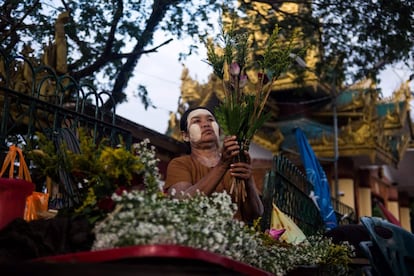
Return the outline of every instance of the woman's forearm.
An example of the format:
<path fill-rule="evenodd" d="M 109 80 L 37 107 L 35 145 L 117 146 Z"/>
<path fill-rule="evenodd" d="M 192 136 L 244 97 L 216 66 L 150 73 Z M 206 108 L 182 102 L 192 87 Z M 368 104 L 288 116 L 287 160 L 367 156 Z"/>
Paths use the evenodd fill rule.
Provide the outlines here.
<path fill-rule="evenodd" d="M 264 210 L 262 202 L 257 191 L 257 189 L 253 178 L 251 177 L 246 183 L 245 187 L 247 196 L 243 205 L 243 213 L 248 220 L 253 220 L 257 218 L 262 215 Z"/>

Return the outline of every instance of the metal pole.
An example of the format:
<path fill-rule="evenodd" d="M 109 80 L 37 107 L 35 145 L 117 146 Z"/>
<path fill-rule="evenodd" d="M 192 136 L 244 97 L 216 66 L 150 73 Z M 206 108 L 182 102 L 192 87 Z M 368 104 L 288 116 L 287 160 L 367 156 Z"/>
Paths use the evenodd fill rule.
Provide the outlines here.
<path fill-rule="evenodd" d="M 339 194 L 338 173 L 338 160 L 339 156 L 338 145 L 338 115 L 336 109 L 336 94 L 334 90 L 334 95 L 332 99 L 333 103 L 332 105 L 333 113 L 333 118 L 334 138 L 334 180 L 335 198 L 338 203 L 339 199 Z"/>
<path fill-rule="evenodd" d="M 335 195 L 334 197 L 338 203 L 339 200 L 339 194 L 338 173 L 338 161 L 339 157 L 338 144 L 338 125 L 337 110 L 337 106 L 336 99 L 337 97 L 335 89 L 333 92 L 332 102 L 333 110 L 333 118 L 334 138 L 334 191 Z"/>

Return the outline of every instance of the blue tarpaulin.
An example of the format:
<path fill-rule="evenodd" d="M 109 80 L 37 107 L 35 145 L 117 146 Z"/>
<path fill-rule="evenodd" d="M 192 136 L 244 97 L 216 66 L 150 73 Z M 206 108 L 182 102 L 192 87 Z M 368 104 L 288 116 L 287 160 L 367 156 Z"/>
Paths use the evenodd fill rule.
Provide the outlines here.
<path fill-rule="evenodd" d="M 332 229 L 337 226 L 337 221 L 336 217 L 331 201 L 331 197 L 329 185 L 326 175 L 324 171 L 316 157 L 314 152 L 309 143 L 304 133 L 300 128 L 296 128 L 295 131 L 296 139 L 304 167 L 306 170 L 306 175 L 307 179 L 313 186 L 314 199 L 316 197 L 316 202 L 325 225 L 326 230 Z"/>

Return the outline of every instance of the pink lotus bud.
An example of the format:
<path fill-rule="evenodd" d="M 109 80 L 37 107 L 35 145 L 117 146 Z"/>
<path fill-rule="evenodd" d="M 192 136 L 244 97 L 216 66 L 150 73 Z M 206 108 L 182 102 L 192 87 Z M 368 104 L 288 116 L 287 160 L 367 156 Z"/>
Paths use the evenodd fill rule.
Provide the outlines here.
<path fill-rule="evenodd" d="M 230 66 L 230 73 L 231 75 L 236 76 L 240 74 L 240 67 L 236 62 L 232 62 Z"/>
<path fill-rule="evenodd" d="M 246 86 L 246 85 L 248 81 L 247 75 L 241 75 L 239 81 L 239 87 L 242 88 L 245 86 Z"/>
<path fill-rule="evenodd" d="M 273 229 L 273 228 L 268 231 L 270 232 L 268 232 L 271 237 L 276 240 L 280 240 L 279 239 L 283 234 L 283 233 L 287 230 L 283 228 L 281 229 Z"/>

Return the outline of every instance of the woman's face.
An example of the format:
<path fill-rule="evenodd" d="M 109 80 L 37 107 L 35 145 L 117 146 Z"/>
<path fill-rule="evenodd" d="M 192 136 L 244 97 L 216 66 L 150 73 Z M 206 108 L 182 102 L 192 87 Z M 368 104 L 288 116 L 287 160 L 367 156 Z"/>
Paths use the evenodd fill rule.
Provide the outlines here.
<path fill-rule="evenodd" d="M 184 134 L 184 141 L 197 143 L 203 140 L 207 141 L 213 139 L 218 142 L 219 138 L 219 127 L 212 113 L 205 109 L 197 109 L 189 113 L 187 120 L 187 135 Z"/>

